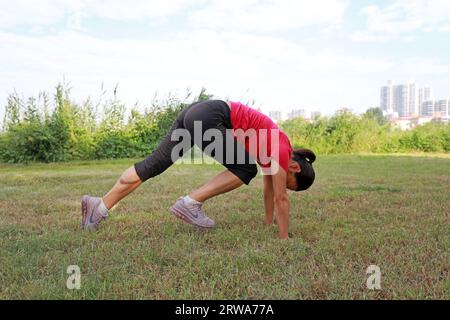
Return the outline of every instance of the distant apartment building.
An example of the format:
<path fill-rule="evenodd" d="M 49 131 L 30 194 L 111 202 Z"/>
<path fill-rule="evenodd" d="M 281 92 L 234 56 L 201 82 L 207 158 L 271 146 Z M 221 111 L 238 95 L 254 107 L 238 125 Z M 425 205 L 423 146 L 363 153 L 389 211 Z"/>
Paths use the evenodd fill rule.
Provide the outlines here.
<path fill-rule="evenodd" d="M 425 88 L 420 88 L 418 92 L 418 98 L 419 114 L 421 115 L 423 114 L 423 110 L 422 107 L 425 101 L 433 100 L 432 89 L 429 87 L 423 87 Z"/>
<path fill-rule="evenodd" d="M 430 105 L 427 104 L 429 100 L 432 100 L 432 91 L 431 87 L 418 88 L 415 82 L 410 82 L 406 84 L 394 85 L 390 80 L 386 86 L 381 87 L 380 94 L 380 106 L 385 113 L 389 116 L 400 117 L 400 118 L 421 116 L 422 115 L 427 116 L 431 111 Z"/>
<path fill-rule="evenodd" d="M 389 113 L 393 113 L 393 88 L 392 83 L 393 82 L 389 81 L 387 86 L 385 86 L 381 87 L 380 103 L 380 107 L 381 107 L 383 111 L 385 111 Z"/>
<path fill-rule="evenodd" d="M 413 118 L 399 118 L 391 121 L 392 124 L 396 127 L 401 130 L 409 130 L 413 129 L 418 126 L 423 125 L 434 120 L 433 119 L 432 117 L 415 117 Z"/>
<path fill-rule="evenodd" d="M 408 114 L 411 116 L 419 116 L 419 112 L 418 95 L 417 87 L 415 83 L 409 83 L 408 86 Z"/>
<path fill-rule="evenodd" d="M 438 118 L 444 121 L 448 121 L 449 115 L 450 99 L 443 99 L 439 100 L 436 100 L 435 103 L 435 108 L 437 115 L 436 113 L 435 118 Z"/>
<path fill-rule="evenodd" d="M 399 119 L 392 120 L 391 123 L 394 127 L 403 131 L 410 130 L 414 128 L 414 122 L 410 119 L 403 118 L 399 118 Z"/>
<path fill-rule="evenodd" d="M 390 118 L 390 121 L 393 125 L 402 130 L 409 130 L 432 121 L 434 122 L 449 123 L 450 99 L 441 99 L 439 100 L 427 100 L 422 102 L 421 111 L 420 116 L 414 116 L 395 118 Z"/>
<path fill-rule="evenodd" d="M 273 121 L 277 122 L 280 122 L 282 119 L 282 115 L 281 111 L 271 111 L 269 112 L 269 116 Z"/>
<path fill-rule="evenodd" d="M 409 94 L 408 93 L 407 86 L 403 85 L 396 85 L 392 87 L 392 110 L 397 113 L 398 113 L 399 117 L 405 117 L 408 115 L 407 112 L 408 98 Z"/>
<path fill-rule="evenodd" d="M 422 103 L 421 108 L 421 116 L 426 117 L 430 117 L 444 121 L 448 121 L 449 115 L 450 109 L 449 111 L 450 105 L 450 99 L 444 99 L 434 100 L 430 99 L 432 100 L 427 100 Z"/>
<path fill-rule="evenodd" d="M 302 118 L 308 120 L 313 120 L 322 116 L 322 113 L 319 111 L 309 111 L 305 109 L 295 109 L 290 111 L 287 115 L 287 119 L 290 120 L 298 118 Z M 269 111 L 269 116 L 273 121 L 278 122 L 282 121 L 283 120 L 283 116 L 281 111 L 277 111 L 273 110 L 275 111 Z"/>
<path fill-rule="evenodd" d="M 413 82 L 405 85 L 394 85 L 392 88 L 392 96 L 393 94 L 392 103 L 392 107 L 393 111 L 398 113 L 399 117 L 406 117 L 411 116 L 418 115 L 418 106 L 416 86 Z"/>
<path fill-rule="evenodd" d="M 290 111 L 288 114 L 288 119 L 303 118 L 310 118 L 311 115 L 312 114 L 304 109 L 297 109 Z"/>
<path fill-rule="evenodd" d="M 425 100 L 427 101 L 423 101 L 421 105 L 421 116 L 426 117 L 434 117 L 436 113 L 435 105 L 436 105 L 434 100 Z"/>

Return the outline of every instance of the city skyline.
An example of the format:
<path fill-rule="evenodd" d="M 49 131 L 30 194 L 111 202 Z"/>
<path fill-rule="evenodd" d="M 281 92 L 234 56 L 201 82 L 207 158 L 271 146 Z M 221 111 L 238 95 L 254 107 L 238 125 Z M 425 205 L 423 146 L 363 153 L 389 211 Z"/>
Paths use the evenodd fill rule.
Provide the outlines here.
<path fill-rule="evenodd" d="M 383 110 L 386 116 L 391 119 L 410 118 L 418 117 L 439 118 L 448 119 L 450 112 L 450 94 L 445 97 L 435 97 L 433 87 L 428 85 L 421 86 L 420 84 L 416 83 L 415 79 L 410 79 L 402 84 L 388 79 L 387 85 L 382 86 L 380 92 L 380 98 L 379 105 L 375 106 Z M 313 119 L 324 114 L 318 109 L 313 107 L 303 108 L 294 107 L 284 111 L 272 109 L 266 112 L 268 116 L 277 122 L 301 117 L 305 119 Z M 341 109 L 348 109 L 344 108 L 336 109 L 335 113 Z"/>
<path fill-rule="evenodd" d="M 422 86 L 420 85 L 411 79 L 405 83 L 395 83 L 391 80 L 387 81 L 387 85 L 382 86 L 380 89 L 380 107 L 388 118 L 404 118 L 423 117 L 440 118 L 448 120 L 449 116 L 450 95 L 440 97 L 433 95 L 433 89 L 430 85 Z"/>
<path fill-rule="evenodd" d="M 265 112 L 276 109 L 286 113 L 294 108 L 313 107 L 328 115 L 341 108 L 348 108 L 359 113 L 379 105 L 379 86 L 387 79 L 406 79 L 413 77 L 433 87 L 436 96 L 447 96 L 450 86 L 450 41 L 444 41 L 450 38 L 450 2 L 426 0 L 384 0 L 380 1 L 318 0 L 313 2 L 282 0 L 259 1 L 255 0 L 175 0 L 168 2 L 152 0 L 135 0 L 132 5 L 117 0 L 101 1 L 72 0 L 43 0 L 38 3 L 25 0 L 12 2 L 0 0 L 0 117 L 8 94 L 15 90 L 27 96 L 36 95 L 42 90 L 54 92 L 53 88 L 64 78 L 71 82 L 73 96 L 79 101 L 100 95 L 102 83 L 110 94 L 119 83 L 118 97 L 132 107 L 137 101 L 142 105 L 148 104 L 157 92 L 161 98 L 171 92 L 183 97 L 186 88 L 198 93 L 203 86 L 219 98 L 246 101 L 254 101 Z"/>
<path fill-rule="evenodd" d="M 279 110 L 271 110 L 267 112 L 267 115 L 273 120 L 277 122 L 284 120 L 289 120 L 301 117 L 302 118 L 312 120 L 310 119 L 314 119 L 323 115 L 323 113 L 319 110 L 312 108 L 293 108 L 287 112 L 283 112 Z"/>

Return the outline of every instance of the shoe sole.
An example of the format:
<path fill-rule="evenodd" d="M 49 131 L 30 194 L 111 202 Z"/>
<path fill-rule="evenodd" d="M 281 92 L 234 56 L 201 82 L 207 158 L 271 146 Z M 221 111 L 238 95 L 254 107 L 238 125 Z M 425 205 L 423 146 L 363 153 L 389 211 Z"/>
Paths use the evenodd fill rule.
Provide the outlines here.
<path fill-rule="evenodd" d="M 182 211 L 178 209 L 174 206 L 173 205 L 170 209 L 170 210 L 175 217 L 190 225 L 194 226 L 202 230 L 211 230 L 215 228 L 215 226 L 211 227 L 209 227 L 201 226 L 193 222 L 192 221 L 189 217 L 185 215 Z"/>

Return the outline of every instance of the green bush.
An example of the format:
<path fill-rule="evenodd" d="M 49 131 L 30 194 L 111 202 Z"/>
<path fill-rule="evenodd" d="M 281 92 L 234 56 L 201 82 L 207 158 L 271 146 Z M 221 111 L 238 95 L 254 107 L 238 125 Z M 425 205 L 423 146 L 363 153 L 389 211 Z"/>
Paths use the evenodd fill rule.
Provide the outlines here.
<path fill-rule="evenodd" d="M 341 113 L 329 118 L 320 118 L 312 122 L 299 118 L 283 122 L 281 126 L 290 138 L 295 148 L 303 147 L 310 148 L 321 154 L 331 154 L 364 152 L 381 153 L 416 152 L 450 152 L 450 125 L 440 123 L 429 123 L 409 131 L 402 131 L 394 129 L 388 124 L 375 117 L 372 112 L 368 115 L 360 117 L 347 112 Z"/>
<path fill-rule="evenodd" d="M 403 151 L 411 151 L 409 150 L 428 152 L 449 152 L 449 141 L 450 129 L 448 125 L 441 124 L 437 123 L 429 123 L 419 127 L 412 131 L 406 132 L 399 138 L 400 148 Z"/>
<path fill-rule="evenodd" d="M 72 160 L 109 159 L 131 157 L 142 157 L 150 153 L 158 144 L 160 140 L 168 131 L 181 110 L 188 105 L 175 98 L 170 98 L 163 102 L 154 104 L 143 113 L 133 109 L 127 120 L 126 107 L 117 99 L 116 90 L 112 99 L 94 106 L 89 99 L 81 105 L 74 104 L 70 97 L 70 90 L 64 85 L 57 85 L 53 106 L 51 106 L 47 94 L 40 94 L 38 99 L 30 98 L 26 101 L 16 93 L 10 94 L 7 104 L 4 125 L 4 132 L 0 132 L 0 160 L 7 162 L 28 162 L 32 161 L 51 162 Z M 196 100 L 206 99 L 210 97 L 203 89 Z"/>
<path fill-rule="evenodd" d="M 112 99 L 94 104 L 89 99 L 80 105 L 74 103 L 70 98 L 70 90 L 64 85 L 58 85 L 52 103 L 47 94 L 41 92 L 37 99 L 33 98 L 24 99 L 15 92 L 8 97 L 3 130 L 0 134 L 0 161 L 22 163 L 31 161 L 48 162 L 75 160 L 108 159 L 132 157 L 143 157 L 152 152 L 167 133 L 176 117 L 187 105 L 178 99 L 172 97 L 162 102 L 155 102 L 143 112 L 133 109 L 129 115 L 125 106 L 120 102 L 115 93 Z M 331 117 L 324 117 L 309 121 L 299 118 L 282 122 L 281 127 L 289 136 L 294 147 L 305 147 L 313 149 L 319 154 L 355 153 L 360 152 L 386 153 L 405 152 L 450 152 L 450 125 L 435 123 L 429 123 L 409 131 L 395 130 L 387 123 L 379 109 L 371 108 L 362 117 L 348 112 L 341 112 Z M 194 101 L 206 100 L 212 97 L 203 89 Z"/>
<path fill-rule="evenodd" d="M 33 161 L 48 162 L 52 162 L 64 160 L 64 153 L 61 145 L 61 141 L 48 126 L 37 123 L 25 123 L 12 127 L 9 132 L 4 135 L 1 155 L 4 160 L 10 162 L 28 162 Z"/>

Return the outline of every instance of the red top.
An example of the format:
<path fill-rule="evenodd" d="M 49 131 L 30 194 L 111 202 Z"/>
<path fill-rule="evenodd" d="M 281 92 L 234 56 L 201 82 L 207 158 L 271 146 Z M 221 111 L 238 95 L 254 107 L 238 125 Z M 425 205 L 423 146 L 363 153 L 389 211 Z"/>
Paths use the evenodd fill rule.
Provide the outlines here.
<path fill-rule="evenodd" d="M 276 164 L 279 164 L 281 168 L 288 172 L 289 163 L 293 150 L 289 140 L 285 133 L 267 116 L 239 102 L 230 102 L 231 106 L 231 119 L 236 139 L 241 142 L 245 141 L 245 148 L 257 161 L 262 168 L 272 168 L 271 174 L 276 173 L 277 168 Z M 271 160 L 275 160 L 274 164 Z"/>

